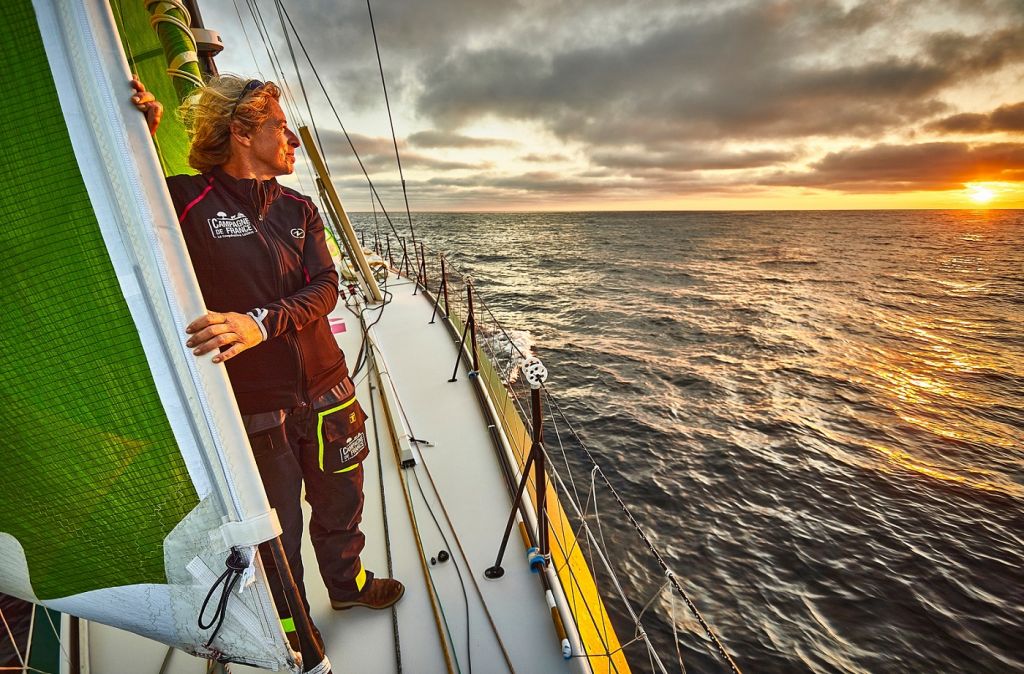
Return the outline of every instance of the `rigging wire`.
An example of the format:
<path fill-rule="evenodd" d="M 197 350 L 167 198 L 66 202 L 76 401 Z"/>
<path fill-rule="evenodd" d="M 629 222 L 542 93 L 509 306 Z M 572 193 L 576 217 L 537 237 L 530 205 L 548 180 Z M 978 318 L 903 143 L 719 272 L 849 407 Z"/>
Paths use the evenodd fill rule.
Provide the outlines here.
<path fill-rule="evenodd" d="M 583 450 L 593 467 L 592 476 L 599 474 L 603 482 L 649 551 L 654 557 L 678 595 L 682 598 L 714 646 L 718 653 L 728 665 L 733 674 L 740 674 L 739 668 L 728 653 L 719 639 L 691 599 L 682 589 L 675 575 L 668 566 L 661 554 L 653 545 L 637 521 L 632 515 L 576 429 L 571 423 L 546 385 L 543 389 L 549 405 L 562 419 L 572 436 Z M 476 297 L 482 307 L 490 316 L 496 329 L 504 336 L 511 348 L 523 358 L 527 357 L 497 319 L 481 296 Z M 601 550 L 609 550 L 603 539 L 603 534 L 600 530 L 602 541 L 598 548 L 599 555 L 607 569 L 618 594 L 628 609 L 632 613 L 625 593 L 611 569 L 607 559 Z M 552 476 L 575 509 L 578 517 L 582 520 L 589 539 L 594 536 L 580 513 L 578 499 L 574 500 L 557 472 L 553 472 Z M 517 395 L 512 387 L 507 387 L 512 393 L 512 397 L 522 419 L 530 419 Z M 654 648 L 643 634 L 644 639 L 647 643 L 649 652 Z M 600 516 L 597 520 L 600 529 Z M 596 514 L 596 499 L 594 505 Z M 542 446 L 542 451 L 547 452 Z"/>
<path fill-rule="evenodd" d="M 319 135 L 319 126 L 316 122 L 311 105 L 308 98 L 299 66 L 295 54 L 289 34 L 288 27 L 285 22 L 282 0 L 275 0 L 275 4 L 278 11 L 279 18 L 286 41 L 296 75 L 299 82 L 300 89 L 310 118 L 310 126 L 312 127 L 316 142 L 326 167 L 326 154 L 323 150 L 324 146 Z"/>
<path fill-rule="evenodd" d="M 14 651 L 23 669 L 26 665 L 25 659 L 22 655 L 14 636 L 13 631 L 7 621 L 2 608 L 0 608 L 0 621 L 2 621 L 7 633 L 7 635 L 14 649 Z"/>
<path fill-rule="evenodd" d="M 608 664 L 613 671 L 618 672 L 618 666 L 611 656 L 622 650 L 624 646 L 620 644 L 619 648 L 610 652 L 608 644 L 608 625 L 602 614 L 602 619 L 598 621 L 590 602 L 586 597 L 586 592 L 570 566 L 569 571 L 569 577 L 575 584 L 577 592 L 569 592 L 573 597 L 572 604 L 574 621 L 579 625 L 577 614 L 578 607 L 575 601 L 575 594 L 579 594 L 582 599 L 583 607 L 593 626 L 601 629 L 601 640 L 604 647 L 604 652 L 593 652 L 571 657 L 590 657 L 601 656 L 609 658 Z M 548 518 L 550 530 L 554 535 L 556 546 L 566 560 L 566 565 L 562 565 L 563 570 L 569 563 L 569 556 L 576 546 L 575 542 L 567 553 L 561 539 L 556 532 L 561 530 Z M 512 447 L 521 466 L 525 460 L 526 456 L 526 448 L 520 444 L 518 434 L 513 434 L 510 440 L 514 442 Z M 522 418 L 531 418 L 525 411 L 514 390 L 511 390 L 512 396 Z M 493 355 L 493 351 L 485 339 L 482 347 Z M 600 568 L 593 564 L 593 560 L 589 559 L 590 567 L 595 569 L 595 573 L 600 572 Z M 549 460 L 550 466 L 550 457 L 542 444 L 541 450 Z M 563 483 L 561 491 L 571 498 Z M 628 603 L 620 588 L 620 598 L 626 603 Z M 582 532 L 585 522 L 580 515 L 581 523 L 580 531 Z M 636 638 L 624 645 L 628 646 L 640 639 Z M 538 517 L 547 517 L 547 513 L 537 513 Z M 491 313 L 492 320 L 496 320 Z M 650 650 L 650 643 L 647 648 Z"/>
<path fill-rule="evenodd" d="M 371 191 L 381 208 L 382 213 L 396 237 L 400 238 L 388 212 L 384 205 L 363 161 L 355 147 L 354 143 L 337 110 L 316 67 L 311 58 L 299 33 L 295 27 L 285 5 L 282 3 L 282 9 L 286 18 L 313 73 L 324 94 L 357 162 L 370 187 Z"/>
<path fill-rule="evenodd" d="M 597 471 L 619 507 L 669 580 L 673 587 L 685 603 L 730 669 L 735 674 L 741 674 L 740 669 L 726 650 L 720 640 L 689 596 L 682 588 L 675 574 L 670 568 L 659 551 L 654 546 L 639 523 L 632 514 L 616 490 L 575 428 L 558 405 L 555 399 L 545 387 L 549 404 L 559 415 Z"/>
<path fill-rule="evenodd" d="M 396 134 L 386 84 L 372 10 L 370 0 L 366 2 L 379 69 L 382 87 L 384 95 L 395 153 L 395 157 L 400 177 L 408 223 L 414 248 L 418 245 L 410 210 L 407 189 L 398 148 Z"/>
<path fill-rule="evenodd" d="M 237 0 L 232 0 L 232 2 L 242 30 L 244 39 L 257 72 L 260 76 L 261 80 L 265 80 L 266 77 L 258 62 L 253 49 L 251 41 L 240 11 Z"/>
<path fill-rule="evenodd" d="M 60 632 L 54 624 L 49 608 L 43 607 L 43 612 L 45 615 L 52 631 L 56 638 L 63 656 L 66 660 L 70 662 L 70 656 L 63 643 Z"/>
<path fill-rule="evenodd" d="M 280 82 L 283 95 L 284 104 L 287 109 L 289 118 L 302 124 L 304 119 L 300 114 L 300 109 L 294 99 L 289 82 L 284 73 L 272 42 L 269 38 L 269 31 L 262 19 L 262 15 L 254 0 L 246 0 L 246 5 L 265 49 L 272 73 L 275 79 Z M 303 164 L 310 181 L 316 184 L 308 156 L 303 154 Z M 250 41 L 249 48 L 254 60 L 254 65 L 263 78 L 262 70 L 257 62 Z M 300 175 L 295 175 L 304 194 L 308 192 Z M 248 42 L 248 34 L 245 29 L 244 21 L 242 21 L 243 34 Z"/>
<path fill-rule="evenodd" d="M 290 101 L 294 101 L 285 71 L 273 42 L 270 38 L 270 31 L 264 19 L 258 3 L 254 0 L 246 0 L 258 28 L 276 77 L 280 80 Z M 297 109 L 297 104 L 294 109 L 289 109 L 300 122 L 304 124 L 304 118 Z"/>

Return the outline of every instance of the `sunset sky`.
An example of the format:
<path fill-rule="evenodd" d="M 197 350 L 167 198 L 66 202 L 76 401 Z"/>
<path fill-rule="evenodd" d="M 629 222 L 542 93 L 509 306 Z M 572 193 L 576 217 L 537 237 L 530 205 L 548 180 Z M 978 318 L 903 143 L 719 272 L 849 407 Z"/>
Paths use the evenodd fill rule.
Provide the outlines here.
<path fill-rule="evenodd" d="M 372 6 L 412 210 L 805 209 L 1024 207 L 1024 2 L 1020 0 L 655 0 L 636 2 L 597 0 L 378 0 Z M 285 4 L 325 82 L 339 114 L 390 210 L 404 208 L 365 0 L 286 0 Z M 245 0 L 235 0 L 246 25 L 244 34 L 232 0 L 202 0 L 205 24 L 221 33 L 227 48 L 218 61 L 221 71 L 276 79 Z M 370 210 L 369 190 L 328 105 L 295 44 L 311 106 L 338 186 L 349 211 Z M 261 12 L 296 96 L 301 97 L 273 2 L 260 0 Z M 300 167 L 298 185 L 309 191 L 309 175 Z M 309 119 L 304 107 L 289 116 Z"/>

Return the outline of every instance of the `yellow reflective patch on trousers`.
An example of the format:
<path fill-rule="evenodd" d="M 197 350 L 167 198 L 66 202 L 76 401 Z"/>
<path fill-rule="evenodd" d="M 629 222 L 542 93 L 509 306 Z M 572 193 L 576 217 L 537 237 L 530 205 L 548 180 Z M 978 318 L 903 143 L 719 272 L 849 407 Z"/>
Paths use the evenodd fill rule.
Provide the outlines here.
<path fill-rule="evenodd" d="M 362 463 L 357 463 L 342 469 L 333 472 L 336 474 L 345 473 L 351 471 L 359 467 Z"/>
<path fill-rule="evenodd" d="M 293 618 L 289 617 L 290 618 L 282 618 L 280 621 L 282 628 L 285 633 L 289 633 L 297 631 L 296 629 Z"/>
<path fill-rule="evenodd" d="M 366 580 L 366 571 L 364 567 L 360 563 L 360 569 L 356 576 L 354 580 L 358 591 L 362 591 L 363 587 L 365 586 Z"/>
<path fill-rule="evenodd" d="M 319 466 L 322 472 L 324 469 L 324 447 L 323 434 L 324 418 L 329 415 L 348 407 L 357 401 L 354 394 L 350 399 L 337 406 L 318 412 L 317 434 L 318 442 L 318 456 Z"/>

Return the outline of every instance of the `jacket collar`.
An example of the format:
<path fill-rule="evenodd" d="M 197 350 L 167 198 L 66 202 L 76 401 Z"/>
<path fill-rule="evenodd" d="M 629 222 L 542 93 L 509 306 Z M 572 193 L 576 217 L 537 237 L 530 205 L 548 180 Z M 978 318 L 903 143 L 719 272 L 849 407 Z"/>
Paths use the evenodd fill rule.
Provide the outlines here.
<path fill-rule="evenodd" d="M 219 184 L 233 197 L 243 204 L 251 207 L 262 220 L 270 206 L 281 194 L 281 188 L 275 177 L 264 181 L 252 179 L 236 179 L 225 172 L 219 165 L 211 169 L 210 176 Z"/>

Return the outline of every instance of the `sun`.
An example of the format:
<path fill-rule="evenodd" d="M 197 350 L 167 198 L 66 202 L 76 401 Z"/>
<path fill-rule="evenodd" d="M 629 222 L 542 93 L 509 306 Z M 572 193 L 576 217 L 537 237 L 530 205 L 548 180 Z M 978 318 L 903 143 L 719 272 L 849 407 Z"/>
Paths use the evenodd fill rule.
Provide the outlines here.
<path fill-rule="evenodd" d="M 994 190 L 981 184 L 966 184 L 968 198 L 977 204 L 982 205 L 987 204 L 992 201 L 996 194 Z"/>

